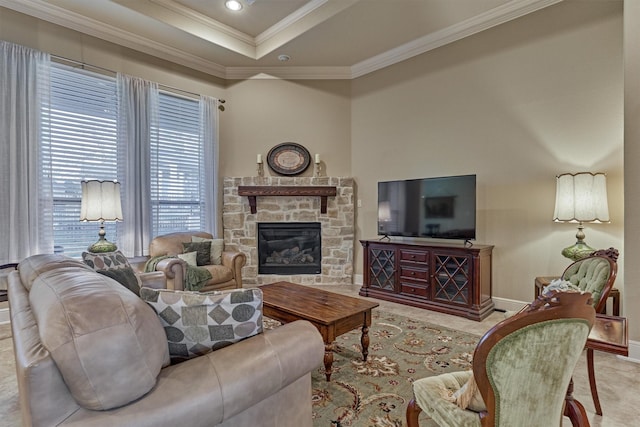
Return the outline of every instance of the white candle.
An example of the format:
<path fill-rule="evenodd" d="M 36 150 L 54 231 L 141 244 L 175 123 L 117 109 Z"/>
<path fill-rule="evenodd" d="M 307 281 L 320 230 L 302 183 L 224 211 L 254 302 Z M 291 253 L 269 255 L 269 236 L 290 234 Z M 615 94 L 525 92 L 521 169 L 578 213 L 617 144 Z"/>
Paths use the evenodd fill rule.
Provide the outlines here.
<path fill-rule="evenodd" d="M 320 156 L 319 154 L 315 154 L 315 163 L 318 164 L 320 163 Z"/>
<path fill-rule="evenodd" d="M 257 162 L 258 164 L 262 164 L 263 163 L 262 159 L 262 155 L 261 154 L 257 154 Z"/>

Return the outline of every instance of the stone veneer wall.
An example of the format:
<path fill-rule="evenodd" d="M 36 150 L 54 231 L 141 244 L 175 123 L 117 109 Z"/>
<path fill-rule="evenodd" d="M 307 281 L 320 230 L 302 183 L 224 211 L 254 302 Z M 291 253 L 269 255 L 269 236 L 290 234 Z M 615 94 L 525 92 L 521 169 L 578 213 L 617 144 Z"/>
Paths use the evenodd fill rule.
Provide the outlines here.
<path fill-rule="evenodd" d="M 247 262 L 242 272 L 243 285 L 257 285 L 271 283 L 278 281 L 288 281 L 301 284 L 351 284 L 353 275 L 354 225 L 354 178 L 340 177 L 224 177 L 223 226 L 225 246 L 245 253 Z M 321 222 L 322 256 L 322 274 L 272 275 L 258 274 L 257 243 L 257 222 Z M 238 195 L 238 186 L 250 186 L 252 185 L 312 186 L 337 186 L 337 196 L 328 198 L 326 214 L 320 214 L 320 197 L 294 196 L 257 196 L 257 214 L 251 214 L 248 197 Z"/>

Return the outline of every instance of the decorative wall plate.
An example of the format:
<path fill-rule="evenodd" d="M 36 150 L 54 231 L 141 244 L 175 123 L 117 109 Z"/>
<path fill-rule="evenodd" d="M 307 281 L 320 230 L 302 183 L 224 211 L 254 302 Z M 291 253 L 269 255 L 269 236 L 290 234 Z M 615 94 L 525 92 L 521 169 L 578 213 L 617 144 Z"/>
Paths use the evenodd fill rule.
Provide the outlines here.
<path fill-rule="evenodd" d="M 275 146 L 270 150 L 267 156 L 267 162 L 270 168 L 276 172 L 283 175 L 297 175 L 305 171 L 311 163 L 310 153 L 306 148 L 299 144 L 290 142 L 286 142 Z"/>

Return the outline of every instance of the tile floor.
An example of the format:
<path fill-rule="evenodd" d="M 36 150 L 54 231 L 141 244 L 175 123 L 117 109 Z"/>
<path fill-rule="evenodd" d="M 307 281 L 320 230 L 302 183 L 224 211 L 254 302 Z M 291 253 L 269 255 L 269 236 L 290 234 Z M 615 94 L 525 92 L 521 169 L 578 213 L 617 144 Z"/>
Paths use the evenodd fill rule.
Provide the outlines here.
<path fill-rule="evenodd" d="M 640 425 L 640 364 L 627 361 L 612 355 L 596 351 L 595 356 L 596 374 L 601 403 L 604 413 L 602 417 L 595 414 L 590 394 L 586 368 L 586 358 L 583 354 L 574 373 L 575 390 L 574 395 L 586 408 L 592 427 L 629 427 Z M 0 427 L 14 427 L 20 425 L 13 353 L 9 325 L 0 325 L 0 415 Z M 379 309 L 479 335 L 479 336 L 503 318 L 503 313 L 495 312 L 482 322 L 471 321 L 463 318 L 378 300 L 380 304 Z M 358 297 L 359 285 L 330 286 L 321 286 L 320 288 Z M 563 426 L 569 426 L 570 422 L 565 418 Z"/>

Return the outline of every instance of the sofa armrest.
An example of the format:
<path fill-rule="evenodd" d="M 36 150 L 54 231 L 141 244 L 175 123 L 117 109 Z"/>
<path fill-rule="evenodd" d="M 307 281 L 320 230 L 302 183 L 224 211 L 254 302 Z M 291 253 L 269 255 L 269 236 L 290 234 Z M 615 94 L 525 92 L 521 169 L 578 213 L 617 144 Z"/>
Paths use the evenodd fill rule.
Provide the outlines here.
<path fill-rule="evenodd" d="M 244 253 L 240 252 L 222 251 L 222 265 L 228 267 L 232 271 L 234 279 L 238 285 L 238 287 L 242 287 L 242 268 L 246 263 L 246 256 Z"/>
<path fill-rule="evenodd" d="M 322 364 L 325 348 L 323 340 L 319 332 L 309 321 L 294 321 L 259 335 L 205 355 L 215 368 L 220 388 L 220 397 L 219 402 L 222 407 L 220 412 L 224 417 L 221 422 L 256 404 L 314 370 Z"/>

